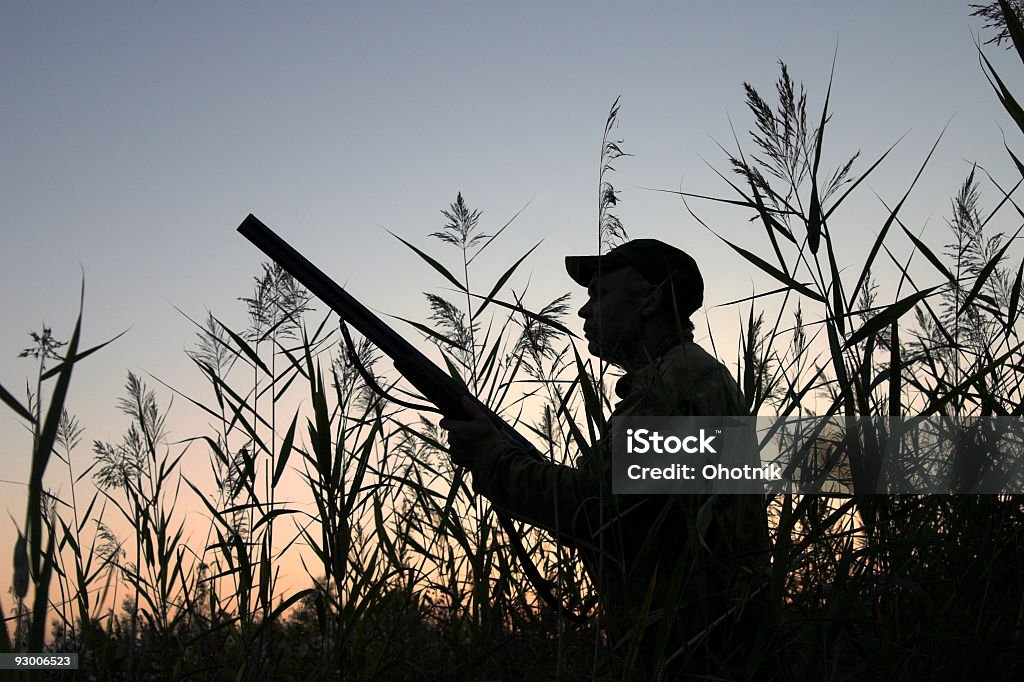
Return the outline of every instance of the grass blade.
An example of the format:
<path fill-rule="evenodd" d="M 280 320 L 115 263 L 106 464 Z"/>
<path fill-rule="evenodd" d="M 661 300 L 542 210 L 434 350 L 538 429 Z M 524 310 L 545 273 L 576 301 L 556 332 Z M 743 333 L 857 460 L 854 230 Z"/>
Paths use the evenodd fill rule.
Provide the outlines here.
<path fill-rule="evenodd" d="M 465 286 L 460 282 L 441 264 L 436 260 L 409 242 L 403 239 L 389 230 L 385 230 L 390 234 L 404 244 L 418 255 L 434 269 L 453 284 L 460 292 L 466 292 Z"/>
<path fill-rule="evenodd" d="M 844 349 L 852 347 L 871 336 L 875 335 L 880 330 L 893 324 L 908 311 L 940 287 L 935 286 L 915 293 L 895 302 L 880 313 L 870 319 L 849 337 L 843 347 Z"/>
<path fill-rule="evenodd" d="M 9 407 L 20 416 L 34 425 L 36 422 L 35 416 L 26 408 L 20 404 L 21 403 L 0 384 L 0 399 Z"/>
<path fill-rule="evenodd" d="M 902 198 L 891 211 L 880 232 L 865 263 L 860 276 L 850 296 L 848 307 L 852 308 L 859 294 L 860 288 L 864 286 L 876 256 L 893 222 L 898 220 L 898 214 L 916 184 L 920 178 L 933 155 L 946 130 L 945 126 L 936 139 Z M 933 262 L 933 256 L 929 256 L 930 251 L 925 254 L 933 264 L 938 262 L 936 258 Z M 911 237 L 915 244 L 919 243 L 912 235 Z"/>
<path fill-rule="evenodd" d="M 764 272 L 785 285 L 789 288 L 799 292 L 808 297 L 819 302 L 824 303 L 825 299 L 819 294 L 811 289 L 805 284 L 798 282 L 790 276 L 776 268 L 756 255 L 728 241 L 716 233 L 716 236 L 732 248 L 752 264 Z"/>
<path fill-rule="evenodd" d="M 1007 0 L 998 0 L 1005 24 L 1007 30 L 1015 47 L 1018 54 L 1024 63 L 1024 28 L 1019 20 L 1015 10 Z"/>
<path fill-rule="evenodd" d="M 128 330 L 126 330 L 107 341 L 78 354 L 70 360 L 71 364 L 77 362 L 85 358 L 120 338 L 126 334 Z M 58 374 L 69 360 L 66 359 L 43 374 L 40 379 L 44 381 Z"/>
<path fill-rule="evenodd" d="M 268 375 L 272 375 L 271 371 L 259 357 L 253 348 L 243 339 L 219 320 L 214 318 L 217 323 L 230 337 L 234 341 L 238 347 L 255 365 L 261 369 Z"/>
<path fill-rule="evenodd" d="M 538 242 L 535 246 L 530 249 L 511 266 L 496 282 L 489 293 L 485 298 L 483 302 L 474 314 L 471 320 L 475 320 L 482 312 L 508 280 L 519 266 L 542 242 Z"/>
<path fill-rule="evenodd" d="M 281 477 L 285 470 L 287 462 L 292 450 L 293 446 L 295 432 L 298 416 L 298 410 L 296 412 L 281 445 L 281 448 L 278 454 L 278 459 L 272 481 L 272 487 L 276 487 Z"/>
<path fill-rule="evenodd" d="M 925 243 L 911 233 L 906 227 L 901 225 L 901 227 L 917 248 L 935 268 L 946 277 L 949 282 L 954 282 L 956 278 L 944 265 Z"/>
<path fill-rule="evenodd" d="M 824 130 L 829 118 L 828 111 L 835 66 L 835 54 L 833 62 L 819 126 L 816 132 L 815 148 L 812 162 L 811 179 L 811 191 L 809 213 L 807 221 L 808 245 L 812 254 L 816 254 L 819 247 L 822 230 L 824 226 L 824 221 L 818 187 L 818 173 L 822 151 Z"/>
<path fill-rule="evenodd" d="M 70 382 L 74 361 L 77 354 L 81 331 L 82 311 L 84 304 L 84 281 L 80 296 L 80 305 L 78 317 L 67 350 L 63 367 L 59 374 L 51 396 L 47 413 L 36 441 L 31 463 L 26 531 L 33 549 L 31 560 L 34 575 L 39 575 L 39 551 L 41 547 L 43 477 L 53 449 Z"/>
<path fill-rule="evenodd" d="M 957 314 L 961 316 L 974 299 L 978 297 L 982 288 L 1005 254 L 1008 249 L 1014 242 L 1024 227 L 1017 230 L 1014 234 L 993 258 L 987 262 L 978 276 L 972 290 L 964 302 Z"/>

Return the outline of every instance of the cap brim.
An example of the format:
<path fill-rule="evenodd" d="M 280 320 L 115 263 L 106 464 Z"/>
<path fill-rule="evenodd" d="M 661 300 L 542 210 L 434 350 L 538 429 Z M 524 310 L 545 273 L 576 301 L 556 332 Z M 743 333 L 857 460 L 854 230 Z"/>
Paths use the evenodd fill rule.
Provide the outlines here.
<path fill-rule="evenodd" d="M 586 288 L 597 269 L 597 261 L 599 257 L 595 256 L 565 256 L 565 263 L 566 270 L 570 277 L 577 283 Z"/>
<path fill-rule="evenodd" d="M 584 256 L 565 256 L 565 263 L 566 271 L 573 280 L 584 287 L 588 286 L 596 273 L 600 270 L 612 271 L 630 264 L 611 254 L 606 254 L 601 256 L 588 255 Z"/>

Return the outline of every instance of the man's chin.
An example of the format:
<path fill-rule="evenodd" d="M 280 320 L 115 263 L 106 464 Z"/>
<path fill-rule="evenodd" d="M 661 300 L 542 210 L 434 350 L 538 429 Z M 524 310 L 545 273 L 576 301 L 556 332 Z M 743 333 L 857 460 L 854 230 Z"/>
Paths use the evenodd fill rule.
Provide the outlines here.
<path fill-rule="evenodd" d="M 598 342 L 592 339 L 588 339 L 588 352 L 595 357 L 614 364 L 614 361 L 610 353 L 602 349 L 602 348 Z"/>
<path fill-rule="evenodd" d="M 616 353 L 607 351 L 594 339 L 586 338 L 588 351 L 591 355 L 617 367 L 624 368 L 625 365 Z"/>

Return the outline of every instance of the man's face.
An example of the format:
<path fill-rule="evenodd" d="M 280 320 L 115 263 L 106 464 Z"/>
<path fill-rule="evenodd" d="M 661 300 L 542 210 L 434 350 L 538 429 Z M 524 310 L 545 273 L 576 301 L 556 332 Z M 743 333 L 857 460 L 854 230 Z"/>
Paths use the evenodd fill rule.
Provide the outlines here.
<path fill-rule="evenodd" d="M 587 290 L 589 298 L 578 314 L 584 321 L 584 332 L 590 353 L 615 364 L 620 364 L 629 359 L 640 338 L 641 312 L 653 288 L 632 266 L 608 272 L 602 272 L 591 279 Z"/>

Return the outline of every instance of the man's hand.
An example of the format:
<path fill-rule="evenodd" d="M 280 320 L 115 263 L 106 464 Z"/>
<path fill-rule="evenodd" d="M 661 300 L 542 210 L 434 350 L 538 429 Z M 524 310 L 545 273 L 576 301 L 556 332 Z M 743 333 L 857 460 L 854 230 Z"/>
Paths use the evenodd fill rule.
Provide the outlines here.
<path fill-rule="evenodd" d="M 448 431 L 449 455 L 453 464 L 466 467 L 471 467 L 482 444 L 492 436 L 498 435 L 499 431 L 484 412 L 478 408 L 476 403 L 463 396 L 462 405 L 471 420 L 455 420 L 446 417 L 440 421 L 439 426 Z"/>

